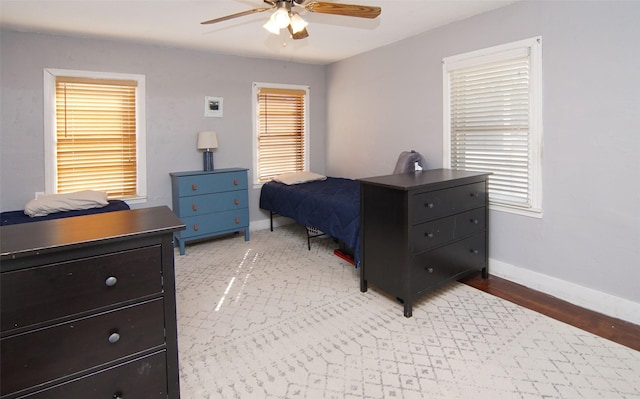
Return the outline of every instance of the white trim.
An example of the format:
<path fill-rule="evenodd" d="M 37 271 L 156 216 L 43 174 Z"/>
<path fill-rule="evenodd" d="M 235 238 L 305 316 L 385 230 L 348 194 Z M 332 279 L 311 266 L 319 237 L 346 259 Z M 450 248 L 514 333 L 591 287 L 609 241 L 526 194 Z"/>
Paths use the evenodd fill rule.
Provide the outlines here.
<path fill-rule="evenodd" d="M 527 287 L 553 296 L 578 306 L 635 324 L 640 326 L 640 304 L 632 301 L 553 277 L 509 264 L 495 259 L 489 258 L 489 272 L 493 275 L 523 285 Z"/>
<path fill-rule="evenodd" d="M 133 80 L 137 81 L 136 98 L 137 164 L 137 198 L 129 199 L 125 202 L 130 204 L 146 202 L 147 193 L 146 136 L 146 75 L 103 72 L 45 68 L 43 81 L 44 87 L 44 140 L 45 180 L 45 194 L 52 194 L 56 193 L 56 153 L 55 148 L 56 144 L 55 137 L 55 81 L 57 76 L 65 76 L 100 79 L 112 79 Z"/>

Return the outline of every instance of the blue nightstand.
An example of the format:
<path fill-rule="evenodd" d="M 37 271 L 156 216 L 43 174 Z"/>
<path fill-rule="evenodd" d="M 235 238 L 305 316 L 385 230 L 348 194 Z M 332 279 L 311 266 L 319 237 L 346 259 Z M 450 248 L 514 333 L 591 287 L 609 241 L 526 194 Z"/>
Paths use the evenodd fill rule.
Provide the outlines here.
<path fill-rule="evenodd" d="M 244 230 L 245 241 L 249 241 L 248 180 L 246 168 L 230 168 L 210 171 L 179 172 L 171 173 L 173 210 L 186 226 L 186 230 L 175 233 L 175 237 L 180 249 L 180 254 L 184 255 L 186 242 Z"/>

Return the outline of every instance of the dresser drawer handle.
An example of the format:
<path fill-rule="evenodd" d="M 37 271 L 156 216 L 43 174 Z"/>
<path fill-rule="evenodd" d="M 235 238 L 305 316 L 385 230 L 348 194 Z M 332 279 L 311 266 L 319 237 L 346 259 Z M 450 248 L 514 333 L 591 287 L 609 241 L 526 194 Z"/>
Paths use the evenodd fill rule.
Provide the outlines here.
<path fill-rule="evenodd" d="M 233 182 L 234 186 L 238 186 L 239 183 L 237 179 L 234 179 Z"/>
<path fill-rule="evenodd" d="M 196 231 L 200 230 L 199 229 L 198 225 L 196 224 L 193 225 L 193 230 Z"/>
<path fill-rule="evenodd" d="M 479 193 L 472 192 L 471 194 L 470 192 L 470 197 L 479 197 Z"/>
<path fill-rule="evenodd" d="M 238 199 L 234 199 L 234 203 L 235 205 L 239 205 L 239 200 Z"/>
<path fill-rule="evenodd" d="M 240 220 L 237 216 L 235 219 L 235 223 L 238 224 L 240 223 Z"/>
<path fill-rule="evenodd" d="M 429 238 L 433 238 L 434 234 L 433 236 L 433 233 L 429 232 L 427 232 L 423 235 L 425 235 L 425 237 Z"/>
<path fill-rule="evenodd" d="M 470 253 L 474 254 L 478 254 L 480 252 L 476 249 L 470 249 Z"/>
<path fill-rule="evenodd" d="M 192 209 L 194 212 L 198 210 L 198 208 L 197 204 L 193 204 L 192 207 Z"/>
<path fill-rule="evenodd" d="M 479 220 L 477 219 L 470 219 L 470 223 L 477 224 L 479 223 Z"/>
<path fill-rule="evenodd" d="M 191 187 L 192 191 L 196 191 L 197 190 L 197 186 L 196 184 L 192 184 Z"/>
<path fill-rule="evenodd" d="M 434 269 L 430 267 L 425 267 L 425 270 L 429 273 L 433 273 Z"/>
<path fill-rule="evenodd" d="M 112 399 L 124 399 L 123 393 L 121 392 L 117 392 L 113 394 Z"/>
<path fill-rule="evenodd" d="M 117 282 L 117 278 L 114 276 L 109 276 L 105 281 L 106 286 L 111 287 L 115 286 Z"/>
<path fill-rule="evenodd" d="M 115 332 L 114 332 L 110 334 L 108 339 L 109 341 L 109 343 L 113 344 L 117 343 L 120 339 L 120 337 L 119 333 Z"/>
<path fill-rule="evenodd" d="M 425 207 L 432 208 L 434 207 L 434 204 L 432 203 L 425 203 Z"/>

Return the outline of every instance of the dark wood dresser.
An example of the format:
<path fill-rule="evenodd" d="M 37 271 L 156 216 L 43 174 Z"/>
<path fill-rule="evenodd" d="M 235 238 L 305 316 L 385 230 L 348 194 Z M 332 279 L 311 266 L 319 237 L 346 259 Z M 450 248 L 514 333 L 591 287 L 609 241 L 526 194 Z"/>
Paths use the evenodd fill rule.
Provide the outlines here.
<path fill-rule="evenodd" d="M 0 227 L 0 305 L 1 313 L 0 358 L 0 395 L 2 399 L 24 398 L 35 399 L 99 398 L 178 399 L 180 395 L 178 365 L 173 233 L 184 228 L 184 224 L 165 206 L 121 211 Z"/>
<path fill-rule="evenodd" d="M 443 169 L 359 179 L 361 186 L 361 291 L 366 293 L 369 282 L 404 302 L 404 315 L 409 318 L 412 314 L 412 303 L 423 295 L 473 271 L 482 270 L 483 277 L 487 278 L 487 236 L 488 222 L 487 199 L 487 174 Z"/>

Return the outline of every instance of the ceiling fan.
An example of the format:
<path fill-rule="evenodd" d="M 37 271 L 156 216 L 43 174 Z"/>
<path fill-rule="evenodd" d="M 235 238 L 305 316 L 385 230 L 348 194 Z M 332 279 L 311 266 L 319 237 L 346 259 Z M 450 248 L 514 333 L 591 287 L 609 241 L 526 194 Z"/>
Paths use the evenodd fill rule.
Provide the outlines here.
<path fill-rule="evenodd" d="M 262 0 L 270 6 L 268 7 L 256 8 L 225 16 L 201 22 L 201 24 L 211 24 L 220 22 L 235 18 L 271 10 L 275 10 L 267 22 L 263 27 L 270 32 L 274 34 L 279 34 L 281 29 L 287 28 L 290 34 L 293 39 L 303 39 L 309 36 L 306 26 L 308 25 L 294 8 L 300 8 L 310 12 L 329 14 L 372 19 L 380 15 L 381 11 L 380 7 L 336 3 L 320 1 L 312 1 L 305 3 L 307 0 Z"/>

